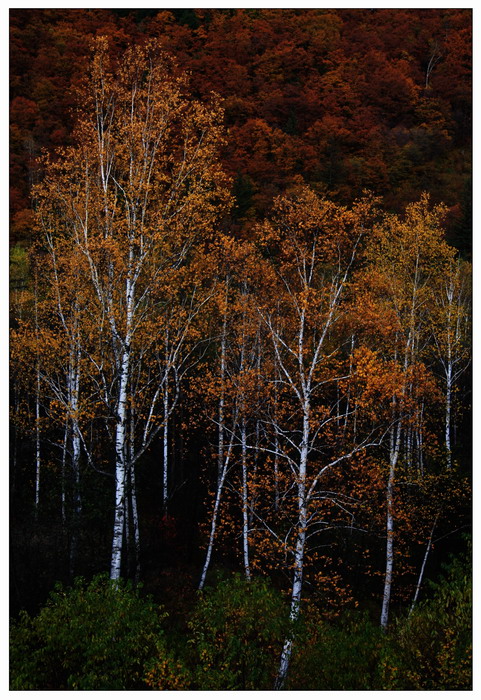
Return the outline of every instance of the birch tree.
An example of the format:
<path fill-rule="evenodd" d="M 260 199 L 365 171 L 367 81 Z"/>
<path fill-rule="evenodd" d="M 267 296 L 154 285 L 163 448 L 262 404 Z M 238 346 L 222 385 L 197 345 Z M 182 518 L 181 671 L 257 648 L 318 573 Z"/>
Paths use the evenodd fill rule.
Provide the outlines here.
<path fill-rule="evenodd" d="M 253 295 L 248 292 L 255 290 L 255 283 L 261 275 L 263 267 L 251 244 L 238 242 L 226 236 L 218 240 L 218 287 L 216 295 L 217 345 L 216 370 L 206 373 L 201 389 L 203 397 L 212 397 L 205 406 L 210 420 L 216 427 L 216 483 L 210 519 L 207 548 L 199 586 L 200 591 L 204 586 L 218 532 L 218 523 L 227 486 L 241 501 L 242 522 L 240 526 L 242 546 L 242 557 L 246 578 L 250 579 L 249 549 L 248 464 L 249 459 L 247 446 L 249 423 L 258 407 L 255 397 L 257 388 L 251 372 L 257 367 L 258 357 L 257 333 L 259 324 Z"/>
<path fill-rule="evenodd" d="M 442 206 L 430 207 L 428 196 L 423 196 L 420 201 L 407 207 L 404 217 L 386 215 L 381 223 L 373 229 L 366 254 L 367 265 L 362 272 L 368 293 L 363 299 L 366 319 L 372 314 L 383 328 L 379 336 L 383 353 L 393 364 L 393 376 L 397 377 L 391 398 L 388 456 L 385 497 L 386 509 L 386 562 L 380 624 L 383 629 L 387 629 L 393 581 L 396 532 L 396 500 L 402 496 L 396 489 L 396 479 L 401 461 L 404 456 L 409 467 L 410 453 L 403 454 L 403 437 L 409 436 L 412 425 L 423 423 L 424 403 L 429 401 L 432 374 L 426 364 L 426 354 L 430 340 L 429 314 L 432 289 L 448 272 L 454 250 L 445 243 L 441 222 L 446 210 Z"/>
<path fill-rule="evenodd" d="M 444 440 L 446 453 L 446 464 L 448 469 L 452 466 L 453 430 L 453 400 L 455 391 L 460 379 L 470 364 L 470 307 L 471 273 L 470 265 L 459 260 L 452 259 L 447 270 L 447 274 L 442 278 L 438 279 L 432 290 L 431 313 L 431 324 L 433 339 L 433 349 L 440 367 L 445 399 L 444 434 Z"/>
<path fill-rule="evenodd" d="M 89 78 L 82 90 L 73 146 L 58 153 L 56 159 L 45 158 L 45 178 L 36 191 L 38 217 L 54 248 L 61 239 L 84 261 L 82 278 L 76 282 L 89 293 L 96 311 L 91 320 L 91 346 L 80 349 L 89 362 L 115 455 L 115 502 L 110 573 L 112 580 L 120 577 L 124 530 L 127 476 L 164 426 L 166 432 L 169 414 L 166 399 L 174 355 L 179 355 L 183 336 L 171 344 L 164 312 L 171 314 L 170 284 L 175 281 L 175 274 L 195 258 L 196 246 L 209 238 L 228 198 L 224 178 L 217 162 L 217 152 L 222 139 L 221 110 L 213 103 L 207 107 L 186 97 L 186 81 L 155 43 L 128 49 L 117 65 L 109 59 L 107 42 L 101 38 L 95 44 Z M 139 357 L 157 357 L 157 370 L 136 397 L 138 446 L 128 455 L 128 424 L 132 401 L 130 391 L 133 370 Z M 157 412 L 157 405 L 163 405 L 163 411 Z M 155 346 L 164 350 L 156 355 Z M 144 402 L 140 411 L 139 396 Z"/>
<path fill-rule="evenodd" d="M 349 445 L 336 439 L 336 424 L 340 427 L 346 415 L 337 393 L 338 382 L 346 379 L 344 364 L 341 360 L 344 345 L 338 330 L 343 314 L 344 298 L 362 238 L 364 223 L 368 218 L 371 205 L 368 201 L 359 202 L 351 211 L 320 199 L 308 189 L 303 189 L 291 197 L 277 200 L 273 221 L 265 223 L 259 235 L 270 251 L 275 251 L 277 260 L 273 261 L 277 285 L 274 295 L 279 304 L 260 304 L 259 313 L 267 330 L 275 360 L 276 374 L 272 379 L 277 385 L 283 409 L 265 419 L 266 429 L 272 437 L 271 445 L 263 449 L 282 461 L 290 475 L 285 492 L 279 497 L 279 502 L 288 500 L 291 492 L 294 503 L 292 526 L 283 539 L 292 574 L 290 606 L 290 620 L 293 625 L 299 618 L 309 537 L 328 527 L 325 521 L 325 502 L 336 503 L 336 495 L 323 487 L 329 475 L 337 466 L 368 446 L 371 438 Z M 287 676 L 294 638 L 291 633 L 286 636 L 279 665 L 276 688 L 282 688 Z"/>

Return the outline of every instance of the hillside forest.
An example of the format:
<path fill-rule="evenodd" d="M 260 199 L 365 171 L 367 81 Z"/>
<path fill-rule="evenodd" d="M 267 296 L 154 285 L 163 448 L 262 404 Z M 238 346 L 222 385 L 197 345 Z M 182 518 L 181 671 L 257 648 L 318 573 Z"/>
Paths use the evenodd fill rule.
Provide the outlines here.
<path fill-rule="evenodd" d="M 15 690 L 466 690 L 471 687 L 471 9 L 188 9 L 156 10 L 10 9 L 10 689 Z"/>

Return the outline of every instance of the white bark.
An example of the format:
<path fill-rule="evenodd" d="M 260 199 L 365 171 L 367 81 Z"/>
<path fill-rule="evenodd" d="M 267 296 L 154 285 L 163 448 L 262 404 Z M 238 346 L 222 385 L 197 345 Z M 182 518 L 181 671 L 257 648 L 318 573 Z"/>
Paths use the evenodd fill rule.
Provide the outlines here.
<path fill-rule="evenodd" d="M 241 430 L 241 446 L 242 454 L 241 458 L 242 462 L 242 502 L 243 524 L 242 534 L 243 550 L 243 558 L 245 575 L 247 580 L 251 579 L 249 556 L 249 523 L 248 512 L 249 508 L 248 497 L 247 474 L 247 450 L 246 427 L 245 417 L 243 416 Z"/>
<path fill-rule="evenodd" d="M 445 440 L 447 460 L 447 464 L 448 470 L 451 466 L 452 462 L 451 433 L 451 417 L 452 383 L 452 364 L 450 361 L 446 368 L 446 396 L 445 419 Z"/>
<path fill-rule="evenodd" d="M 439 516 L 439 512 L 435 517 L 428 541 L 425 552 L 415 592 L 409 613 L 410 616 L 413 611 L 417 601 L 419 594 L 422 582 L 427 561 L 431 548 L 433 536 L 435 528 Z"/>
<path fill-rule="evenodd" d="M 233 429 L 222 467 L 220 478 L 217 484 L 215 500 L 211 520 L 211 524 L 209 538 L 206 555 L 198 588 L 198 590 L 203 590 L 214 547 L 218 517 L 220 509 L 223 489 L 230 462 L 233 447 L 234 437 L 234 431 Z"/>
<path fill-rule="evenodd" d="M 116 417 L 115 444 L 116 461 L 115 472 L 115 504 L 110 574 L 111 580 L 118 580 L 121 574 L 121 564 L 125 515 L 126 469 L 126 451 L 127 443 L 126 439 L 127 405 L 127 394 L 130 377 L 131 347 L 130 348 L 134 296 L 135 288 L 129 276 L 126 281 L 126 330 L 122 349 Z M 132 262 L 133 252 L 131 247 L 130 252 L 130 262 Z M 116 324 L 112 317 L 111 328 Z"/>
<path fill-rule="evenodd" d="M 35 472 L 35 513 L 37 517 L 40 501 L 40 490 L 41 468 L 40 430 L 40 372 L 37 367 L 36 391 L 35 398 L 35 456 L 35 463 L 36 467 Z"/>
<path fill-rule="evenodd" d="M 66 465 L 67 449 L 69 429 L 69 424 L 67 419 L 64 426 L 64 437 L 62 447 L 61 477 L 61 512 L 62 524 L 65 528 L 66 522 Z"/>
<path fill-rule="evenodd" d="M 137 583 L 140 579 L 140 532 L 138 511 L 136 483 L 135 476 L 135 467 L 132 463 L 129 470 L 130 474 L 130 491 L 132 511 L 132 519 L 134 540 L 135 558 L 135 579 Z"/>
<path fill-rule="evenodd" d="M 218 466 L 217 481 L 220 481 L 223 468 L 224 458 L 224 443 L 225 421 L 224 417 L 225 403 L 225 376 L 226 372 L 227 318 L 227 297 L 228 283 L 226 289 L 225 307 L 222 328 L 220 355 L 220 385 L 218 409 Z"/>
<path fill-rule="evenodd" d="M 382 629 L 387 629 L 389 617 L 389 608 L 390 604 L 394 565 L 394 544 L 395 534 L 394 511 L 394 485 L 396 468 L 399 454 L 401 439 L 401 425 L 399 422 L 396 427 L 391 429 L 391 439 L 390 460 L 388 481 L 386 491 L 386 567 L 384 581 L 383 597 L 380 624 Z"/>
<path fill-rule="evenodd" d="M 458 261 L 452 261 L 448 278 L 434 292 L 434 310 L 435 322 L 433 327 L 436 352 L 442 368 L 442 374 L 445 387 L 445 444 L 447 469 L 452 466 L 452 439 L 456 426 L 453 422 L 452 410 L 453 394 L 456 384 L 469 365 L 470 359 L 469 343 L 470 321 L 468 280 L 470 271 Z"/>
<path fill-rule="evenodd" d="M 131 408 L 130 415 L 130 430 L 128 451 L 129 463 L 129 475 L 130 479 L 129 488 L 129 494 L 131 507 L 133 536 L 135 557 L 135 580 L 137 583 L 140 579 L 140 532 L 135 473 L 135 413 L 133 408 Z"/>
<path fill-rule="evenodd" d="M 166 374 L 167 374 L 164 386 L 163 405 L 163 436 L 162 440 L 163 450 L 163 483 L 162 502 L 164 514 L 167 514 L 169 494 L 169 452 L 168 448 L 169 430 L 169 397 L 168 374 L 168 370 L 166 370 Z"/>
<path fill-rule="evenodd" d="M 129 351 L 125 350 L 123 354 L 117 410 L 117 421 L 115 435 L 116 464 L 115 469 L 115 503 L 113 532 L 110 573 L 110 578 L 115 581 L 121 577 L 121 562 L 123 542 L 125 511 L 126 459 L 125 451 L 126 445 L 126 414 L 127 392 L 129 369 Z"/>
<path fill-rule="evenodd" d="M 302 597 L 307 533 L 310 524 L 308 520 L 308 507 L 314 496 L 317 484 L 323 473 L 349 455 L 343 455 L 323 467 L 308 479 L 308 464 L 322 425 L 311 431 L 311 400 L 323 381 L 316 378 L 316 372 L 323 358 L 324 345 L 339 314 L 339 306 L 350 268 L 354 261 L 357 243 L 353 247 L 350 259 L 343 270 L 339 259 L 339 266 L 329 279 L 323 278 L 325 296 L 318 303 L 324 306 L 316 327 L 312 328 L 308 320 L 307 292 L 313 290 L 317 258 L 316 243 L 314 239 L 310 253 L 297 260 L 297 272 L 300 279 L 300 286 L 297 292 L 292 289 L 290 280 L 283 279 L 296 323 L 297 330 L 295 339 L 283 334 L 271 318 L 261 314 L 270 331 L 280 382 L 290 390 L 292 398 L 302 416 L 301 441 L 297 444 L 297 438 L 290 438 L 288 432 L 295 436 L 295 426 L 289 426 L 288 431 L 282 430 L 280 425 L 274 424 L 275 453 L 279 450 L 290 466 L 297 488 L 297 514 L 293 577 L 290 607 L 290 621 L 294 626 L 299 617 Z M 274 689 L 283 689 L 288 672 L 294 640 L 292 631 L 285 638 Z M 293 448 L 298 459 L 291 458 Z M 285 443 L 283 448 L 278 448 L 281 440 Z M 326 421 L 336 419 L 336 415 Z"/>
<path fill-rule="evenodd" d="M 309 402 L 306 401 L 303 422 L 303 432 L 299 464 L 298 485 L 298 517 L 294 564 L 294 569 L 290 609 L 290 620 L 293 625 L 299 618 L 302 594 L 303 581 L 304 559 L 307 530 L 306 484 L 308 455 L 310 436 L 309 420 L 310 416 Z M 276 691 L 283 688 L 287 675 L 292 652 L 293 636 L 288 634 L 284 642 L 275 685 Z"/>

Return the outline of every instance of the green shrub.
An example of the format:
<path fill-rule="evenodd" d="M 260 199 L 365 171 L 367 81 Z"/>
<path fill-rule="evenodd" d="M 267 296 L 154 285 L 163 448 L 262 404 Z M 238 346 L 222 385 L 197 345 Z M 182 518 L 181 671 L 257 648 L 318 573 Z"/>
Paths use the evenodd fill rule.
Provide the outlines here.
<path fill-rule="evenodd" d="M 110 582 L 106 576 L 97 576 L 90 584 L 78 578 L 73 587 L 66 590 L 59 584 L 51 594 L 48 603 L 34 619 L 23 612 L 18 621 L 11 626 L 11 690 L 46 689 L 113 690 L 145 688 L 143 680 L 145 662 L 160 651 L 163 641 L 161 625 L 165 614 L 149 599 L 141 599 L 139 589 L 126 582 Z"/>
<path fill-rule="evenodd" d="M 208 588 L 200 594 L 197 606 L 189 622 L 191 637 L 190 644 L 192 652 L 191 665 L 194 670 L 193 685 L 196 689 L 249 690 L 272 689 L 276 674 L 288 618 L 287 609 L 280 594 L 272 588 L 266 580 L 258 578 L 248 582 L 238 575 L 226 580 L 221 580 L 216 587 Z"/>
<path fill-rule="evenodd" d="M 193 684 L 193 674 L 191 669 L 186 666 L 184 660 L 173 652 L 166 649 L 165 644 L 160 643 L 158 646 L 155 658 L 151 659 L 146 666 L 144 678 L 146 685 L 153 690 L 190 690 Z"/>
<path fill-rule="evenodd" d="M 432 598 L 420 604 L 406 620 L 400 621 L 391 638 L 391 643 L 386 646 L 386 652 L 382 663 L 383 685 L 385 689 L 428 690 L 467 690 L 471 688 L 472 676 L 472 604 L 471 569 L 470 554 L 453 560 L 446 568 L 446 573 L 437 584 L 431 583 Z"/>
<path fill-rule="evenodd" d="M 353 611 L 346 612 L 334 621 L 323 620 L 315 608 L 308 608 L 304 611 L 302 624 L 304 629 L 299 632 L 293 650 L 293 656 L 287 684 L 289 690 L 376 690 L 378 683 L 378 666 L 383 640 L 383 635 L 379 627 L 370 621 L 367 616 Z"/>

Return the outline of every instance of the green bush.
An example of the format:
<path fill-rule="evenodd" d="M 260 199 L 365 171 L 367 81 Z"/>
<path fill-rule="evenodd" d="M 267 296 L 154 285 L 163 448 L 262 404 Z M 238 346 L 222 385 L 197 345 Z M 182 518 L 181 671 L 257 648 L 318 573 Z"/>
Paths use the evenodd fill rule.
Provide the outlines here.
<path fill-rule="evenodd" d="M 194 670 L 193 685 L 196 689 L 249 690 L 273 689 L 288 618 L 287 609 L 280 594 L 272 588 L 265 579 L 257 578 L 248 582 L 238 575 L 229 579 L 220 581 L 216 587 L 208 588 L 200 594 L 197 606 L 189 622 L 191 655 L 191 666 Z"/>
<path fill-rule="evenodd" d="M 304 629 L 300 631 L 295 643 L 287 685 L 288 690 L 378 690 L 378 667 L 383 641 L 383 635 L 379 627 L 370 621 L 367 616 L 353 611 L 348 611 L 334 621 L 323 620 L 313 607 L 305 609 L 302 625 Z"/>
<path fill-rule="evenodd" d="M 106 576 L 99 576 L 89 583 L 77 578 L 73 588 L 65 590 L 59 584 L 51 594 L 48 602 L 36 617 L 31 618 L 24 611 L 17 622 L 11 625 L 11 647 L 10 658 L 12 690 L 38 690 L 42 689 L 63 690 L 116 690 L 146 688 L 143 679 L 145 662 L 159 652 L 163 644 L 161 624 L 165 614 L 149 599 L 141 599 L 139 589 L 126 582 L 110 582 Z"/>
<path fill-rule="evenodd" d="M 432 597 L 418 606 L 406 620 L 400 621 L 391 639 L 391 643 L 386 645 L 386 652 L 382 663 L 383 685 L 385 689 L 428 690 L 470 690 L 472 681 L 472 605 L 471 568 L 470 553 L 466 556 L 455 559 L 446 567 L 446 575 L 442 577 L 438 583 L 431 583 Z"/>

